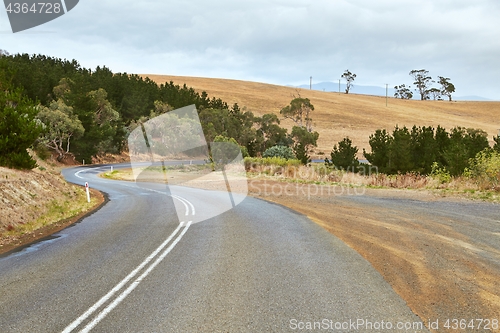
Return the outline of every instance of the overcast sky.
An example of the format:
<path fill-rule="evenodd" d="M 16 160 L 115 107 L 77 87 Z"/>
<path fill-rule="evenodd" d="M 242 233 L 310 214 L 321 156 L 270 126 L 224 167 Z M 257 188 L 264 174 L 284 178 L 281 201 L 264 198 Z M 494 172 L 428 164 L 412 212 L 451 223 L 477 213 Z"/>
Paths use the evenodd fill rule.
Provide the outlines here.
<path fill-rule="evenodd" d="M 12 34 L 5 10 L 0 10 L 0 48 L 12 53 L 38 53 L 63 58 L 78 60 L 82 66 L 89 68 L 105 65 L 115 72 L 146 73 L 239 79 L 286 85 L 308 84 L 311 75 L 314 82 L 331 81 L 336 82 L 346 68 L 357 74 L 355 84 L 380 86 L 412 83 L 409 71 L 413 69 L 428 69 L 433 78 L 440 76 L 449 77 L 456 87 L 456 96 L 477 95 L 500 101 L 500 1 L 494 0 L 256 0 L 249 1 L 165 0 L 134 1 L 128 0 L 82 0 L 75 8 L 60 18 L 26 31 Z"/>

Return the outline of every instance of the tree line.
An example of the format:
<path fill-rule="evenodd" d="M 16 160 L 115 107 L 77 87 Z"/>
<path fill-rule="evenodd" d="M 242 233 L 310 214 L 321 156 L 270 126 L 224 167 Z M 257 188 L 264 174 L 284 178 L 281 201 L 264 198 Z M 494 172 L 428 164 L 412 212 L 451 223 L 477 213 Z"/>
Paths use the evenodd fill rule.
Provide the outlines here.
<path fill-rule="evenodd" d="M 369 136 L 370 153 L 363 149 L 363 154 L 370 164 L 377 167 L 379 172 L 387 174 L 409 173 L 430 174 L 437 169 L 447 170 L 452 176 L 461 175 L 470 165 L 472 159 L 482 152 L 496 151 L 500 153 L 500 136 L 494 137 L 495 144 L 492 149 L 489 145 L 486 131 L 478 129 L 456 127 L 448 131 L 440 126 L 436 128 L 429 126 L 418 127 L 414 125 L 411 129 L 396 126 L 392 132 L 382 129 L 377 130 Z M 355 171 L 359 164 L 357 157 L 358 149 L 349 138 L 345 138 L 334 146 L 329 159 L 324 160 L 327 165 L 347 170 Z"/>
<path fill-rule="evenodd" d="M 427 70 L 423 69 L 418 70 L 413 70 L 408 74 L 414 79 L 415 91 L 419 93 L 421 100 L 428 100 L 432 98 L 434 100 L 442 100 L 443 96 L 447 97 L 449 101 L 452 101 L 452 95 L 455 91 L 455 86 L 451 83 L 449 78 L 438 76 L 438 80 L 439 88 L 433 87 L 431 85 L 436 82 L 432 78 Z M 405 84 L 403 84 L 394 87 L 395 91 L 394 97 L 402 99 L 413 99 L 413 93 L 410 86 L 406 86 Z"/>
<path fill-rule="evenodd" d="M 309 114 L 314 108 L 307 99 L 295 98 L 282 114 L 300 121 L 290 133 L 280 125 L 280 120 L 276 114 L 268 114 L 258 117 L 251 112 L 235 104 L 231 107 L 219 98 L 210 98 L 206 92 L 199 93 L 186 85 L 180 86 L 171 82 L 159 85 L 150 79 L 127 73 L 114 73 L 106 67 L 98 67 L 94 70 L 84 68 L 75 60 L 71 61 L 40 55 L 17 54 L 12 56 L 3 50 L 0 54 L 0 113 L 0 147 L 1 153 L 0 165 L 29 169 L 35 165 L 25 150 L 31 146 L 39 151 L 55 152 L 59 160 L 72 153 L 78 161 L 89 160 L 94 156 L 106 153 L 120 153 L 126 149 L 127 137 L 138 124 L 168 111 L 194 104 L 197 108 L 207 142 L 212 142 L 218 136 L 236 141 L 242 148 L 245 154 L 252 156 L 260 156 L 268 149 L 274 146 L 290 147 L 305 164 L 309 162 L 309 149 L 316 144 L 319 134 L 312 131 Z"/>

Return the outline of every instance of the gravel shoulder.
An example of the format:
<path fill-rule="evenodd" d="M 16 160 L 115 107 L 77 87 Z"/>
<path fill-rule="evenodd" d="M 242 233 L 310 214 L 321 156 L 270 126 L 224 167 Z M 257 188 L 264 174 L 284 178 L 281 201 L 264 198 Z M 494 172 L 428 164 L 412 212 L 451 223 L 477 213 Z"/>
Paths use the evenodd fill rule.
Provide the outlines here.
<path fill-rule="evenodd" d="M 339 238 L 367 259 L 424 322 L 438 319 L 443 324 L 448 319 L 466 319 L 468 324 L 472 319 L 500 319 L 500 286 L 497 281 L 500 274 L 500 205 L 455 198 L 441 198 L 431 193 L 421 191 L 372 189 L 322 186 L 252 179 L 249 188 L 251 195 L 289 207 L 304 214 Z"/>

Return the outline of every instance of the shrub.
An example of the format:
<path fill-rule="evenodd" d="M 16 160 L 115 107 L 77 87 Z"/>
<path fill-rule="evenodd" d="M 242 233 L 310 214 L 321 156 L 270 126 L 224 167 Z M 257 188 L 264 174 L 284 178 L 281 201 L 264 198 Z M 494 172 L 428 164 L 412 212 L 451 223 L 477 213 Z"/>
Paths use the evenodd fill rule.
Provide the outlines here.
<path fill-rule="evenodd" d="M 484 189 L 488 189 L 497 188 L 500 184 L 500 153 L 496 151 L 492 151 L 491 149 L 485 149 L 477 154 L 474 159 L 470 159 L 469 163 L 468 176 L 472 178 L 476 181 L 478 185 Z"/>
<path fill-rule="evenodd" d="M 451 176 L 449 172 L 450 171 L 447 171 L 445 167 L 440 167 L 438 163 L 435 161 L 432 165 L 431 176 L 437 179 L 438 179 L 441 184 L 448 183 L 451 181 Z"/>
<path fill-rule="evenodd" d="M 270 157 L 277 157 L 282 158 L 287 160 L 291 159 L 295 159 L 295 156 L 292 149 L 289 147 L 280 145 L 276 145 L 267 149 L 263 154 L 263 158 Z"/>
<path fill-rule="evenodd" d="M 277 157 L 257 158 L 247 157 L 244 160 L 246 170 L 255 169 L 260 166 L 268 166 L 289 167 L 293 167 L 300 166 L 301 162 L 296 159 L 287 159 L 289 160 L 283 158 Z"/>
<path fill-rule="evenodd" d="M 354 171 L 358 167 L 359 163 L 357 156 L 358 149 L 356 146 L 352 146 L 352 141 L 348 138 L 344 138 L 342 141 L 338 142 L 338 148 L 335 144 L 331 153 L 331 160 L 325 159 L 325 164 L 328 166 L 334 166 L 346 170 L 352 169 Z"/>

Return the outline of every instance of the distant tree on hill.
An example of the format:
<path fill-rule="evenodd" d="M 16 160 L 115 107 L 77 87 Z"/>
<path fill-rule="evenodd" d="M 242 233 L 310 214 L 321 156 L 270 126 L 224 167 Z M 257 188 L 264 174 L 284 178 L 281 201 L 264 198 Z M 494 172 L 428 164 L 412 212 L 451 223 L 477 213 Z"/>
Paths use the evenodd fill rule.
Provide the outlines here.
<path fill-rule="evenodd" d="M 436 88 L 430 88 L 428 91 L 428 93 L 431 97 L 432 95 L 433 100 L 442 100 L 441 95 L 441 90 Z"/>
<path fill-rule="evenodd" d="M 409 75 L 413 77 L 415 81 L 414 84 L 417 88 L 416 91 L 420 92 L 421 100 L 425 100 L 429 99 L 429 88 L 432 82 L 432 77 L 428 76 L 429 72 L 424 69 L 420 69 L 422 70 L 414 70 L 410 71 Z"/>
<path fill-rule="evenodd" d="M 450 82 L 448 81 L 451 79 L 438 76 L 439 80 L 438 82 L 441 86 L 440 92 L 442 93 L 440 94 L 447 96 L 449 99 L 449 101 L 452 101 L 452 96 L 451 96 L 455 91 L 455 86 Z"/>
<path fill-rule="evenodd" d="M 357 74 L 351 73 L 347 68 L 341 76 L 342 78 L 346 80 L 346 88 L 345 92 L 347 95 L 352 87 L 352 83 L 355 79 Z"/>
<path fill-rule="evenodd" d="M 401 84 L 403 85 L 396 86 L 394 87 L 395 91 L 394 97 L 395 96 L 396 98 L 405 99 L 412 99 L 413 97 L 413 93 L 411 92 L 411 88 L 409 85 L 407 88 L 405 84 Z"/>

